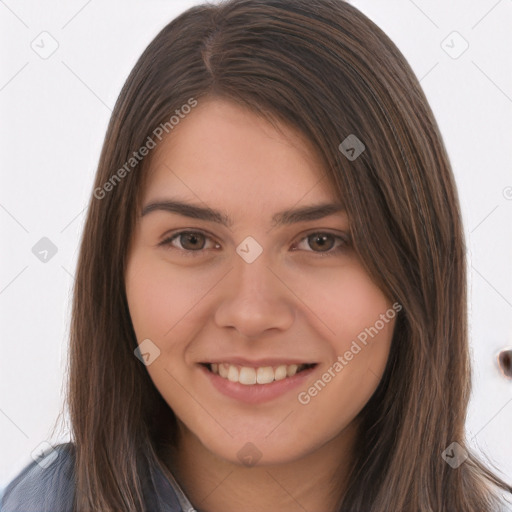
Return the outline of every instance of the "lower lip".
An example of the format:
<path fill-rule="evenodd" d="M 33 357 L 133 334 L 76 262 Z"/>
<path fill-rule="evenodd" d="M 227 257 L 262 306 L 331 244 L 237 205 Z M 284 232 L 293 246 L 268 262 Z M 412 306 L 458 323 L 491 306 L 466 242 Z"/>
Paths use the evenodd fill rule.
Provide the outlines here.
<path fill-rule="evenodd" d="M 210 381 L 213 386 L 220 392 L 225 395 L 236 400 L 250 404 L 260 404 L 274 399 L 296 388 L 301 386 L 316 369 L 319 365 L 317 364 L 313 367 L 302 371 L 291 377 L 287 377 L 284 379 L 267 384 L 263 384 L 245 385 L 238 382 L 232 382 L 227 379 L 215 374 L 202 365 L 198 365 Z"/>

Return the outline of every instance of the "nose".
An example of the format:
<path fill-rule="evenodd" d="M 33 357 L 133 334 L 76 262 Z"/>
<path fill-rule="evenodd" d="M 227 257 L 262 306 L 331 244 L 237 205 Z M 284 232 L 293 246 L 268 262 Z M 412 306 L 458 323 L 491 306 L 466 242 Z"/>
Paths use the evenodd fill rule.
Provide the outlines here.
<path fill-rule="evenodd" d="M 267 332 L 278 330 L 285 331 L 293 324 L 295 317 L 294 295 L 275 270 L 270 268 L 268 261 L 263 254 L 252 263 L 248 263 L 241 258 L 235 261 L 235 266 L 223 282 L 219 304 L 215 312 L 215 322 L 218 327 L 236 329 L 240 335 L 246 338 L 254 339 L 262 336 Z"/>

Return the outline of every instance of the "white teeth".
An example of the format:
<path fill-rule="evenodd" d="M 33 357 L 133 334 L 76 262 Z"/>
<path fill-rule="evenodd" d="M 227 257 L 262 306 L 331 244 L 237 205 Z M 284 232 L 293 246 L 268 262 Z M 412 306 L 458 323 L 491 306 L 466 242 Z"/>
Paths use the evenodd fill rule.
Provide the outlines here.
<path fill-rule="evenodd" d="M 242 367 L 239 372 L 239 382 L 245 385 L 252 385 L 256 383 L 256 371 L 254 368 L 246 367 Z"/>
<path fill-rule="evenodd" d="M 292 376 L 296 374 L 298 369 L 298 365 L 289 365 L 287 368 L 287 375 L 288 377 Z"/>
<path fill-rule="evenodd" d="M 223 378 L 225 378 L 232 382 L 237 382 L 244 385 L 267 384 L 293 376 L 299 371 L 303 369 L 305 365 L 298 365 L 294 364 L 288 365 L 280 365 L 276 367 L 261 367 L 257 368 L 249 367 L 237 366 L 225 363 L 212 363 L 210 366 L 211 371 Z"/>
<path fill-rule="evenodd" d="M 239 376 L 239 371 L 237 367 L 232 365 L 230 365 L 228 369 L 228 373 L 227 378 L 232 382 L 238 382 Z"/>
<path fill-rule="evenodd" d="M 280 367 L 279 365 L 275 371 L 275 380 L 281 380 L 287 377 L 287 369 L 285 365 L 281 365 Z"/>
<path fill-rule="evenodd" d="M 260 384 L 267 384 L 273 382 L 274 378 L 274 371 L 272 367 L 261 367 L 257 369 L 257 383 Z"/>
<path fill-rule="evenodd" d="M 226 378 L 227 378 L 228 374 L 228 366 L 224 364 L 218 364 L 218 373 L 221 377 Z M 211 368 L 214 373 L 216 373 L 214 370 L 213 366 L 212 364 Z"/>

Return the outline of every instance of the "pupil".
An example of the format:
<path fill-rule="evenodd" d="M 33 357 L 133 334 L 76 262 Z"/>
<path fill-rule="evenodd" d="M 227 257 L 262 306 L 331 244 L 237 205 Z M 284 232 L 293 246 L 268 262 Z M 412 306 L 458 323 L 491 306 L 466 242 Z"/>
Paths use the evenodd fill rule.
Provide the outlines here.
<path fill-rule="evenodd" d="M 330 235 L 325 234 L 327 235 L 316 235 L 313 237 L 314 243 L 320 242 L 319 243 L 319 247 L 325 249 L 323 250 L 328 250 L 332 248 L 333 244 L 332 240 L 331 243 L 329 247 L 325 247 L 330 244 L 326 244 L 326 238 L 330 237 Z"/>
<path fill-rule="evenodd" d="M 196 249 L 198 248 L 197 243 L 201 235 L 195 234 L 189 234 L 184 236 L 186 243 L 184 245 L 182 241 L 182 246 L 186 248 L 186 244 L 190 242 L 192 245 L 191 249 Z M 201 248 L 203 247 L 198 247 Z"/>

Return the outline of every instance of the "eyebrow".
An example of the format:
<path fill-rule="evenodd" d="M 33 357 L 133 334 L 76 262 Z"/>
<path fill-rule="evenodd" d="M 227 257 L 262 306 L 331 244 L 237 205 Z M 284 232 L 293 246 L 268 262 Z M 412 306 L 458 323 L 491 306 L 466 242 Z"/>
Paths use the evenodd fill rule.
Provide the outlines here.
<path fill-rule="evenodd" d="M 166 199 L 152 202 L 143 207 L 141 217 L 143 217 L 154 211 L 164 211 L 172 213 L 176 213 L 191 218 L 198 219 L 221 224 L 227 227 L 233 226 L 233 220 L 223 212 L 206 207 L 199 206 L 176 200 Z M 304 207 L 296 209 L 288 209 L 274 214 L 272 218 L 272 226 L 288 225 L 301 222 L 317 220 L 338 213 L 344 213 L 346 210 L 342 202 L 336 203 L 323 203 Z"/>

